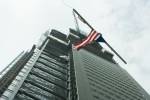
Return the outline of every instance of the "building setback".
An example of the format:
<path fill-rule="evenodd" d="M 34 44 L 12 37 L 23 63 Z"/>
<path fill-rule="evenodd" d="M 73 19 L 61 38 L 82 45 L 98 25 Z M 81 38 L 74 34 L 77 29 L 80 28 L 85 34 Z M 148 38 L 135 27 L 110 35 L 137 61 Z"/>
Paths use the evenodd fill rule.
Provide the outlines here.
<path fill-rule="evenodd" d="M 38 44 L 33 46 L 31 50 L 20 54 L 1 72 L 0 77 L 0 100 L 150 100 L 150 98 L 147 92 L 128 74 L 128 72 L 121 67 L 115 62 L 113 58 L 113 54 L 112 54 L 106 50 L 104 50 L 102 46 L 95 42 L 83 48 L 78 51 L 73 48 L 72 44 L 79 40 L 80 40 L 86 37 L 84 35 L 70 28 L 70 32 L 68 36 L 56 30 L 47 31 L 42 35 Z"/>

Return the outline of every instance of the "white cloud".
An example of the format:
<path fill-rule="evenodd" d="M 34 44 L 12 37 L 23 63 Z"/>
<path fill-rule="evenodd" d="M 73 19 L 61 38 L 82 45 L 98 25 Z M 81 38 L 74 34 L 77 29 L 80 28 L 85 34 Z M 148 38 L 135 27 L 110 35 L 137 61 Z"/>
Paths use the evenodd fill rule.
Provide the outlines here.
<path fill-rule="evenodd" d="M 105 20 L 109 19 L 109 18 L 113 20 L 110 25 L 111 26 L 107 25 L 107 29 L 109 27 L 111 28 L 106 30 L 106 34 L 108 30 L 107 38 L 109 38 L 109 42 L 110 40 L 113 46 L 113 47 L 118 49 L 117 51 L 121 53 L 127 60 L 128 64 L 126 67 L 124 67 L 146 90 L 150 93 L 150 88 L 148 85 L 150 82 L 150 80 L 147 78 L 150 76 L 149 72 L 150 72 L 149 62 L 150 56 L 149 49 L 150 51 L 150 42 L 149 44 L 150 37 L 149 33 L 150 31 L 150 27 L 149 29 L 150 24 L 148 23 L 150 20 L 150 18 L 147 16 L 150 16 L 149 10 L 150 8 L 150 2 L 142 1 L 138 0 L 127 2 L 130 0 L 125 0 L 127 1 L 113 2 L 112 5 L 112 9 L 116 9 L 112 11 L 114 12 L 108 15 L 110 16 L 104 18 Z M 123 64 L 120 65 L 124 66 Z M 117 10 L 116 8 L 117 6 Z M 107 24 L 107 20 L 106 23 Z"/>

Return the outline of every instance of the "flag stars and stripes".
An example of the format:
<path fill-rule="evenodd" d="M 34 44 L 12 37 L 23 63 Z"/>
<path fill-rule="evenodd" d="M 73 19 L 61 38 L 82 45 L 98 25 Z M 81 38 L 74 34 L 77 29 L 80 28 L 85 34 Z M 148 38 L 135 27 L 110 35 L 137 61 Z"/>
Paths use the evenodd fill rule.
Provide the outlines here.
<path fill-rule="evenodd" d="M 97 37 L 97 36 L 102 35 L 94 30 L 93 29 L 90 33 L 81 43 L 74 45 L 74 48 L 78 50 L 83 47 L 87 45 L 88 44 L 89 44 L 94 41 Z"/>

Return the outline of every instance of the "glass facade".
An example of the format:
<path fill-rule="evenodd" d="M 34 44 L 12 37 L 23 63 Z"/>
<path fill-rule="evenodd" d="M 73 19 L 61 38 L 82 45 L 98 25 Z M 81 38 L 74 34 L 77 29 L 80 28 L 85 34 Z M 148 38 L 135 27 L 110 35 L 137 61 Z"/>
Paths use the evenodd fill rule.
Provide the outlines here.
<path fill-rule="evenodd" d="M 59 57 L 60 55 L 64 55 L 64 53 L 67 57 L 67 51 L 62 50 L 59 48 L 66 49 L 67 47 L 62 44 L 51 38 L 49 42 L 47 43 L 45 47 L 42 51 L 39 57 L 35 63 L 32 69 L 25 80 L 24 81 L 21 87 L 14 98 L 14 100 L 22 100 L 24 97 L 24 99 L 28 97 L 28 98 L 36 100 L 67 100 L 68 96 L 68 91 L 69 93 L 68 86 L 68 61 L 64 59 Z"/>
<path fill-rule="evenodd" d="M 27 60 L 26 55 L 25 56 L 26 60 L 22 65 L 20 61 L 17 66 L 12 66 L 11 70 L 15 71 L 14 67 L 15 68 L 21 68 L 17 72 L 13 78 L 9 77 L 9 83 L 4 89 L 1 85 L 1 95 L 0 100 L 149 100 L 149 96 L 143 88 L 122 68 L 113 60 L 113 55 L 109 52 L 102 52 L 102 47 L 98 43 L 94 42 L 91 44 L 86 46 L 78 51 L 72 48 L 72 44 L 81 39 L 85 38 L 85 36 L 74 30 L 70 29 L 70 34 L 67 36 L 63 34 L 56 30 L 52 30 L 51 32 L 47 31 L 41 38 L 39 43 L 31 51 L 30 55 Z M 5 76 L 9 76 L 12 74 L 7 72 Z M 7 83 L 7 79 L 4 77 L 1 78 L 5 80 Z"/>
<path fill-rule="evenodd" d="M 109 62 L 104 59 L 92 54 L 92 53 L 85 50 L 76 51 L 74 50 L 73 52 L 74 56 L 75 68 L 78 72 L 76 75 L 76 79 L 78 78 L 77 86 L 81 87 L 79 89 L 78 87 L 79 98 L 88 100 L 89 97 L 90 99 L 89 100 L 147 100 L 146 97 L 146 92 L 144 93 L 141 89 L 137 88 L 139 87 L 138 83 L 134 80 L 132 78 L 127 72 L 118 65 Z M 83 87 L 82 85 L 83 81 L 86 81 L 86 85 Z M 84 93 L 81 91 L 85 89 L 86 88 L 88 92 Z M 85 97 L 84 95 L 89 95 Z M 78 71 L 78 70 L 82 70 L 83 71 Z M 84 79 L 84 80 L 82 79 L 83 77 Z"/>

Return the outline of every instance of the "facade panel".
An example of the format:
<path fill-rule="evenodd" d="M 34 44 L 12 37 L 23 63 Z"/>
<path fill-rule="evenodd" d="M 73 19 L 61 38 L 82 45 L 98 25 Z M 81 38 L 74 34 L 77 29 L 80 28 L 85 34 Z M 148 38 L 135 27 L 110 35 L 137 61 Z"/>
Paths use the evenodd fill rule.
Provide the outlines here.
<path fill-rule="evenodd" d="M 90 43 L 92 44 L 86 46 L 78 51 L 74 49 L 72 45 L 78 41 L 86 37 L 82 34 L 70 28 L 70 34 L 67 36 L 56 30 L 48 31 L 42 35 L 39 44 L 33 46 L 32 50 L 28 53 L 22 54 L 24 55 L 22 59 L 15 62 L 13 62 L 17 64 L 12 64 L 11 70 L 6 70 L 9 72 L 5 72 L 5 75 L 1 75 L 0 88 L 0 93 L 1 95 L 0 100 L 150 100 L 149 96 L 145 90 L 122 68 L 115 62 L 113 58 L 113 54 L 107 51 L 103 51 L 103 47 L 96 42 Z M 6 86 L 3 82 L 7 83 Z M 12 70 L 14 72 L 11 74 Z"/>
<path fill-rule="evenodd" d="M 92 53 L 86 50 L 82 50 L 78 51 L 74 50 L 73 53 L 75 57 L 74 58 L 75 62 L 74 66 L 77 72 L 76 75 L 78 90 L 79 95 L 79 99 L 82 100 L 82 98 L 86 99 L 91 98 L 93 98 L 89 100 L 147 100 L 146 97 L 146 92 L 141 91 L 138 87 L 138 83 L 136 83 L 135 79 L 134 81 L 128 73 L 117 64 L 115 64 L 111 63 L 104 59 L 92 54 Z M 87 84 L 86 86 L 82 86 L 83 81 L 85 81 L 87 82 L 83 85 Z M 84 92 L 83 94 L 83 90 L 87 90 L 89 92 Z M 85 98 L 85 95 L 89 95 L 87 96 Z M 78 70 L 82 70 L 83 71 L 78 71 Z"/>

